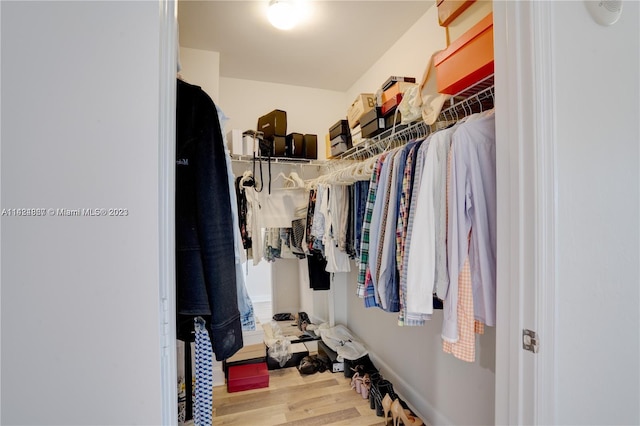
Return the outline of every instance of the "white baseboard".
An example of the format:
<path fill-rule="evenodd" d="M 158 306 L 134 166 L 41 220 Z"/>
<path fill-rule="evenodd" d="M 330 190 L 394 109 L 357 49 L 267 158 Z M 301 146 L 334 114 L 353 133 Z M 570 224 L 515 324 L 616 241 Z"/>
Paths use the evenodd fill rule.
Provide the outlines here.
<path fill-rule="evenodd" d="M 417 391 L 400 376 L 395 373 L 382 359 L 376 356 L 374 352 L 368 352 L 373 363 L 380 372 L 382 377 L 390 381 L 393 385 L 394 390 L 402 400 L 406 402 L 409 408 L 424 421 L 425 425 L 429 426 L 448 425 L 455 424 L 441 413 L 432 405 Z"/>

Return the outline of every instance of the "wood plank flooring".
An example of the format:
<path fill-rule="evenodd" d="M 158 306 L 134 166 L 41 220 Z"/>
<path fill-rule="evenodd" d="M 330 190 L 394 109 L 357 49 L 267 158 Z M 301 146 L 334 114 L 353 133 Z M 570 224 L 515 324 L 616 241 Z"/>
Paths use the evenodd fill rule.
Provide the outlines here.
<path fill-rule="evenodd" d="M 302 375 L 293 367 L 270 371 L 269 387 L 265 388 L 232 393 L 228 393 L 225 386 L 215 387 L 213 400 L 214 412 L 213 425 L 269 426 L 274 425 L 299 426 L 333 425 L 338 426 L 363 426 L 384 425 L 384 418 L 376 416 L 375 410 L 369 409 L 369 400 L 363 398 L 350 388 L 350 379 L 344 377 L 343 373 L 334 373 L 328 372 Z M 388 424 L 392 424 L 390 417 Z"/>

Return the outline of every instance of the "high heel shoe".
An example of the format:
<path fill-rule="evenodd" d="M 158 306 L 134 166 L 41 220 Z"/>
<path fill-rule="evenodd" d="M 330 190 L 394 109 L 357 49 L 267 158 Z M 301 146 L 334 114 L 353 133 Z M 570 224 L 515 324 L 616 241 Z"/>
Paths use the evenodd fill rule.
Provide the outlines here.
<path fill-rule="evenodd" d="M 423 425 L 422 420 L 407 413 L 404 409 L 400 403 L 399 399 L 397 399 L 392 402 L 391 406 L 391 410 L 393 422 L 394 426 L 399 426 L 400 420 L 404 426 L 419 426 Z"/>
<path fill-rule="evenodd" d="M 369 376 L 369 374 L 365 374 L 362 380 L 362 382 L 360 388 L 361 392 L 360 393 L 363 399 L 368 399 L 371 386 L 371 380 Z"/>
<path fill-rule="evenodd" d="M 385 425 L 387 425 L 388 421 L 387 417 L 391 410 L 392 400 L 388 393 L 387 392 L 381 402 L 381 404 L 383 409 Z"/>
<path fill-rule="evenodd" d="M 376 385 L 371 387 L 371 393 L 373 393 L 375 405 L 371 408 L 375 408 L 377 417 L 384 417 L 382 402 L 384 395 L 389 394 L 389 397 L 393 400 L 398 398 L 394 391 L 393 386 L 391 382 L 385 379 L 380 379 Z"/>
<path fill-rule="evenodd" d="M 359 373 L 356 372 L 352 377 L 351 382 L 351 389 L 355 389 L 356 393 L 362 394 L 361 393 L 362 379 L 359 374 Z"/>

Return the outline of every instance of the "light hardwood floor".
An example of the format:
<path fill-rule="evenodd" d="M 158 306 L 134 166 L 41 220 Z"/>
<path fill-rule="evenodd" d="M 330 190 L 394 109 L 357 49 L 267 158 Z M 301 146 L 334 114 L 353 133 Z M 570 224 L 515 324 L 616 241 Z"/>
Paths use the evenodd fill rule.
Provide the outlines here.
<path fill-rule="evenodd" d="M 301 376 L 296 367 L 270 371 L 269 387 L 265 388 L 232 393 L 228 393 L 225 386 L 215 387 L 213 400 L 214 412 L 213 425 L 263 426 L 274 425 L 301 426 L 331 425 L 356 426 L 384 425 L 384 418 L 376 416 L 375 410 L 369 408 L 369 399 L 364 399 L 350 387 L 350 379 L 344 377 L 343 373 L 324 372 Z M 392 424 L 390 417 L 388 424 Z"/>

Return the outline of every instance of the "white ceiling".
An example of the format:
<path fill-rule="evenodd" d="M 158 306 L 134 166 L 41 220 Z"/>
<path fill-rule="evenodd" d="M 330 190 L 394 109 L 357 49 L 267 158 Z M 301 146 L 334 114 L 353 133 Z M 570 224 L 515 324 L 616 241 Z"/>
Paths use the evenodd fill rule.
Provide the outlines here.
<path fill-rule="evenodd" d="M 287 84 L 340 91 L 345 91 L 354 83 L 434 4 L 435 0 L 389 1 L 316 1 L 308 0 L 309 16 L 304 23 L 289 31 L 277 30 L 270 25 L 266 17 L 268 0 L 256 1 L 221 1 L 215 0 L 201 1 L 181 0 L 178 4 L 179 40 L 181 46 L 191 48 L 220 52 L 220 76 L 226 77 Z"/>

